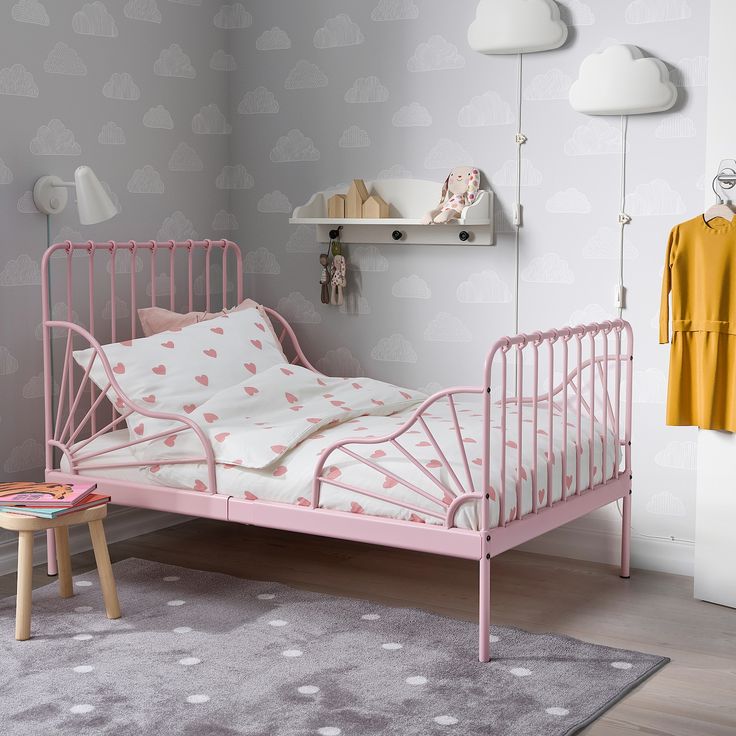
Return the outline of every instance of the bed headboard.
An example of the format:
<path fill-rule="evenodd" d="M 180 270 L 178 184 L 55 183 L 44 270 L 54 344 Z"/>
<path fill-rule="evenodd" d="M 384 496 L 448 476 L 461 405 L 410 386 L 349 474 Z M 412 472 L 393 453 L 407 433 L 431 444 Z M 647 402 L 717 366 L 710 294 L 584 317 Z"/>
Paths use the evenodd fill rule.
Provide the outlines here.
<path fill-rule="evenodd" d="M 43 320 L 62 319 L 80 325 L 101 342 L 122 340 L 137 336 L 137 309 L 144 306 L 161 306 L 172 310 L 189 311 L 196 309 L 211 311 L 235 306 L 243 299 L 242 253 L 238 245 L 228 240 L 183 241 L 170 241 L 58 243 L 51 246 L 44 255 L 42 265 Z"/>
<path fill-rule="evenodd" d="M 217 311 L 235 306 L 243 300 L 242 254 L 238 245 L 228 240 L 179 241 L 56 243 L 45 252 L 42 262 L 42 335 L 44 359 L 45 421 L 47 468 L 53 463 L 53 451 L 49 441 L 59 440 L 64 431 L 79 438 L 98 432 L 98 427 L 118 428 L 119 418 L 109 402 L 96 401 L 100 393 L 91 385 L 89 392 L 77 390 L 85 379 L 70 356 L 73 349 L 89 346 L 91 338 L 101 344 L 139 337 L 137 309 L 146 306 L 158 306 L 183 312 L 195 310 Z"/>
<path fill-rule="evenodd" d="M 38 338 L 43 340 L 45 433 L 47 470 L 53 467 L 55 451 L 65 452 L 66 446 L 122 427 L 124 419 L 89 379 L 88 372 L 77 366 L 70 353 L 76 349 L 139 338 L 137 309 L 148 306 L 158 306 L 180 312 L 197 311 L 219 311 L 237 306 L 243 299 L 243 261 L 240 246 L 229 240 L 182 241 L 56 243 L 47 250 L 42 261 L 42 304 L 43 320 Z M 315 370 L 302 351 L 292 328 L 284 318 L 272 309 L 264 307 L 273 325 L 285 355 L 293 363 Z"/>

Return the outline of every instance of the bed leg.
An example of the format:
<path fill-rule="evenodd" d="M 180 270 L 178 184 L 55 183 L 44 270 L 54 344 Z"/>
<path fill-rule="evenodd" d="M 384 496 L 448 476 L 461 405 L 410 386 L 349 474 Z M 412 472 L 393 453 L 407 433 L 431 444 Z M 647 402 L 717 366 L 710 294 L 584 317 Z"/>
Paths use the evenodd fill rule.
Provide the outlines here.
<path fill-rule="evenodd" d="M 491 593 L 490 589 L 491 581 L 491 564 L 490 555 L 488 554 L 483 556 L 479 563 L 479 662 L 490 662 L 490 640 L 489 642 L 490 630 L 491 604 L 490 597 Z"/>
<path fill-rule="evenodd" d="M 630 579 L 630 557 L 631 535 L 631 493 L 623 498 L 622 524 L 621 557 L 621 566 L 620 577 L 626 579 Z"/>
<path fill-rule="evenodd" d="M 47 574 L 50 576 L 56 576 L 58 572 L 56 550 L 56 546 L 54 530 L 49 528 L 46 532 L 47 569 Z"/>

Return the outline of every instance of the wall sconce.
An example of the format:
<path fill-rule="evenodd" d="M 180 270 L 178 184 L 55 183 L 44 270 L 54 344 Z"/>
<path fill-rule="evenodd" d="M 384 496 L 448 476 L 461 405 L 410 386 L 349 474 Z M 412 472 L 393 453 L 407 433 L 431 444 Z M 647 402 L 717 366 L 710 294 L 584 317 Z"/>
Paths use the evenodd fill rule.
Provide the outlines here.
<path fill-rule="evenodd" d="M 77 168 L 74 175 L 74 182 L 65 182 L 60 177 L 53 175 L 43 176 L 36 181 L 33 190 L 33 198 L 36 208 L 41 212 L 48 215 L 58 214 L 65 209 L 68 199 L 67 188 L 76 188 L 78 212 L 80 223 L 84 225 L 91 225 L 109 220 L 117 214 L 117 209 L 93 171 L 89 166 L 84 165 Z"/>

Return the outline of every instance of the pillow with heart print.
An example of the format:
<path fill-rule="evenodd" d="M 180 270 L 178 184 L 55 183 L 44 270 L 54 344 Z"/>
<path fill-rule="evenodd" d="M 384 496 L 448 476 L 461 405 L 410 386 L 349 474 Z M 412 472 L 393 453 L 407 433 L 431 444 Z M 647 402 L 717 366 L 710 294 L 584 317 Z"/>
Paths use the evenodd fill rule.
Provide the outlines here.
<path fill-rule="evenodd" d="M 136 405 L 152 412 L 186 416 L 220 390 L 239 382 L 285 360 L 280 346 L 257 308 L 248 308 L 189 326 L 170 330 L 147 337 L 104 345 L 102 349 L 120 391 Z M 132 441 L 144 441 L 159 433 L 184 428 L 184 424 L 171 418 L 150 417 L 141 412 L 131 411 L 112 387 L 102 361 L 92 348 L 73 352 L 73 357 L 84 372 L 92 361 L 89 377 L 108 397 L 122 415 L 129 414 L 126 418 Z"/>

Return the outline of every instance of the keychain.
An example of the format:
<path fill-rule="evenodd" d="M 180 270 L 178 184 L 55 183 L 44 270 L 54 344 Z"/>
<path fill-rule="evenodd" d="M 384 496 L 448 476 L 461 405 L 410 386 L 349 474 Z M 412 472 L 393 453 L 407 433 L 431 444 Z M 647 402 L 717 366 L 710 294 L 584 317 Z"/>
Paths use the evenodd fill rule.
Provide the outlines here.
<path fill-rule="evenodd" d="M 330 304 L 341 306 L 344 302 L 344 290 L 347 283 L 346 276 L 347 266 L 346 261 L 342 253 L 342 246 L 339 238 L 341 227 L 336 230 L 331 230 L 330 235 L 331 239 L 330 248 L 333 257 L 331 283 L 331 293 Z"/>
<path fill-rule="evenodd" d="M 319 259 L 321 270 L 320 280 L 321 290 L 321 303 L 326 304 L 330 304 L 330 284 L 332 276 L 329 261 L 329 252 L 320 254 Z"/>

